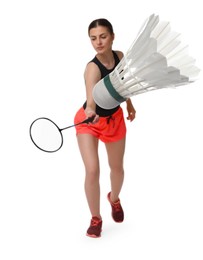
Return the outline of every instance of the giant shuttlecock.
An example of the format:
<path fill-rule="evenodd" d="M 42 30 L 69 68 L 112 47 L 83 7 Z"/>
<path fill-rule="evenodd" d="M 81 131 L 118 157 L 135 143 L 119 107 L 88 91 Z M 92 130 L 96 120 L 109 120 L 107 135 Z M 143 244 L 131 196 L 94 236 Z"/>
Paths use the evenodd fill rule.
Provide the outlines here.
<path fill-rule="evenodd" d="M 171 30 L 169 22 L 160 21 L 158 15 L 152 14 L 145 22 L 132 45 L 116 67 L 111 73 L 99 81 L 93 88 L 93 97 L 96 103 L 101 107 L 105 109 L 110 109 L 116 107 L 130 97 L 139 94 L 158 89 L 176 87 L 191 83 L 195 81 L 200 71 L 195 65 L 195 59 L 189 56 L 187 46 L 183 46 L 180 40 L 180 34 Z"/>

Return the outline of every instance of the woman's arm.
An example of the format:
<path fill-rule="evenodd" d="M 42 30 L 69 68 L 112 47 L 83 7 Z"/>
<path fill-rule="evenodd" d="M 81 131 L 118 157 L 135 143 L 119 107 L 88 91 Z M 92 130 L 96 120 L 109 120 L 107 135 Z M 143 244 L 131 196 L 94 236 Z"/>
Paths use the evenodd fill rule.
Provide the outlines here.
<path fill-rule="evenodd" d="M 127 107 L 128 116 L 127 117 L 128 120 L 133 121 L 135 119 L 136 115 L 136 111 L 134 107 L 130 98 L 129 97 L 126 101 Z"/>
<path fill-rule="evenodd" d="M 126 101 L 127 107 L 128 116 L 127 119 L 131 121 L 133 121 L 135 119 L 136 115 L 136 110 L 135 110 L 131 100 L 129 97 Z M 124 55 L 123 52 L 119 51 L 116 51 L 117 54 L 120 60 L 122 59 Z"/>
<path fill-rule="evenodd" d="M 96 64 L 95 64 L 92 62 L 89 63 L 88 63 L 85 70 L 84 75 L 86 90 L 86 100 L 87 100 L 85 112 L 87 118 L 94 116 L 95 116 L 95 118 L 93 122 L 94 123 L 98 122 L 100 116 L 96 115 L 96 104 L 93 98 L 92 94 L 93 88 L 99 80 L 100 80 L 101 76 L 99 69 Z"/>

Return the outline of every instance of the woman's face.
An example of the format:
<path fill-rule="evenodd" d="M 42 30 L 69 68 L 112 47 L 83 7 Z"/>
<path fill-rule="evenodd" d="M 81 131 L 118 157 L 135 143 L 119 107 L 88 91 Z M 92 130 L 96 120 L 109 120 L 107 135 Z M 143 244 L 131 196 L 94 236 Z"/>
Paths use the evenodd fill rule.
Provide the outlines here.
<path fill-rule="evenodd" d="M 112 34 L 109 32 L 107 27 L 101 26 L 97 26 L 99 27 L 93 28 L 89 31 L 89 36 L 93 47 L 98 54 L 102 54 L 112 49 L 112 45 L 114 38 L 114 34 Z"/>

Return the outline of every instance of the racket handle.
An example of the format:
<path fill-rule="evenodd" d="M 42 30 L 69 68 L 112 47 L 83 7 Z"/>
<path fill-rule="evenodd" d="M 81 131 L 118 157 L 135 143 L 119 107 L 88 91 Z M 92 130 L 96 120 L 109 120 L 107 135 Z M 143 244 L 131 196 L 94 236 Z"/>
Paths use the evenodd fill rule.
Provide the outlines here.
<path fill-rule="evenodd" d="M 95 117 L 96 116 L 91 116 L 93 117 L 90 117 L 84 120 L 82 123 L 88 123 L 93 122 L 93 121 Z"/>

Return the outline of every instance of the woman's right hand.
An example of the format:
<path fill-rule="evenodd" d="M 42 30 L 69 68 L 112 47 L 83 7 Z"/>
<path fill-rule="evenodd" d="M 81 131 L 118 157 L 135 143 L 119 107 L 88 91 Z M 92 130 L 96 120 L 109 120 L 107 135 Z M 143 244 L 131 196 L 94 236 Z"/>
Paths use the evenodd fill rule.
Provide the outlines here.
<path fill-rule="evenodd" d="M 96 114 L 95 111 L 87 108 L 85 110 L 86 117 L 89 118 L 94 117 L 93 121 L 90 123 L 94 124 L 98 122 L 99 120 L 99 115 Z"/>

